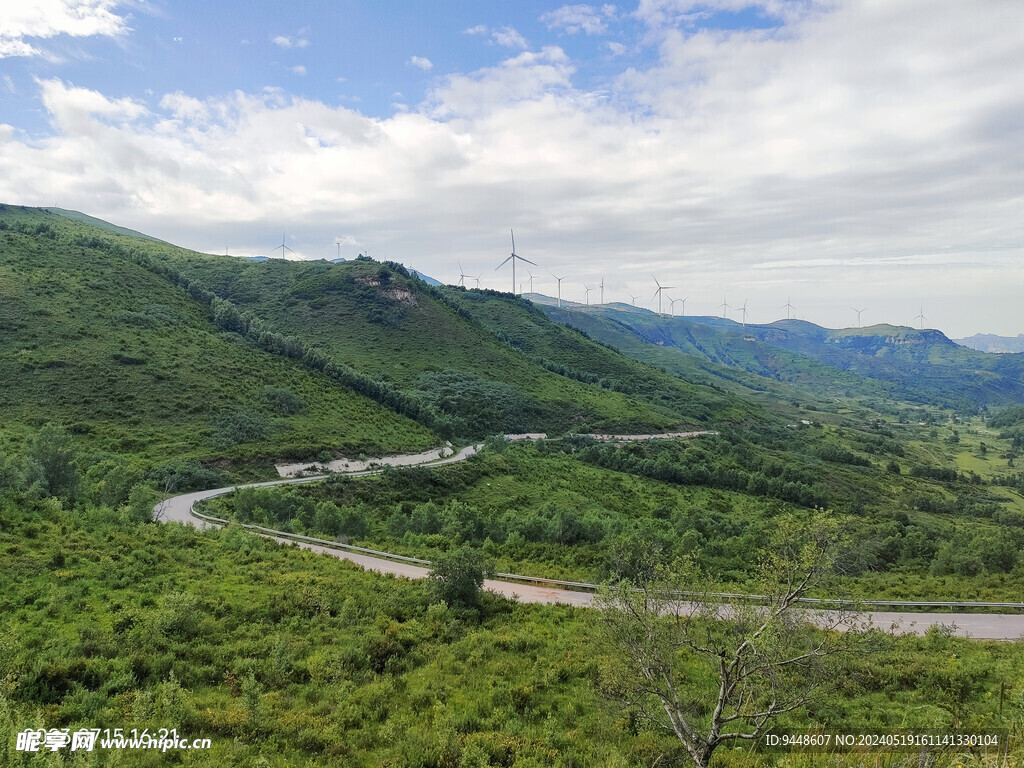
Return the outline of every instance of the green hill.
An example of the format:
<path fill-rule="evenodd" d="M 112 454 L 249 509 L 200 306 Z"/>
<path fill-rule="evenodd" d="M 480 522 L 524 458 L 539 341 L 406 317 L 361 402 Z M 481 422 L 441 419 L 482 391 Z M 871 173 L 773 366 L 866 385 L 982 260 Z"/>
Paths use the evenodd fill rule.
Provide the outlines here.
<path fill-rule="evenodd" d="M 167 260 L 176 270 L 285 333 L 303 341 L 326 358 L 378 378 L 462 420 L 463 434 L 533 431 L 662 431 L 720 420 L 740 420 L 753 417 L 757 409 L 706 387 L 696 387 L 631 361 L 617 353 L 554 324 L 528 302 L 505 294 L 429 286 L 409 275 L 401 265 L 360 260 L 338 264 L 273 261 L 252 263 L 226 257 L 176 253 Z"/>
<path fill-rule="evenodd" d="M 307 456 L 318 451 L 392 452 L 418 449 L 440 441 L 428 429 L 342 386 L 298 361 L 265 352 L 238 334 L 225 331 L 214 323 L 209 308 L 172 283 L 135 262 L 100 236 L 96 227 L 45 212 L 7 207 L 0 211 L 0 382 L 0 426 L 11 436 L 49 421 L 61 422 L 93 449 L 142 455 L 154 460 L 176 458 Z M 161 245 L 152 241 L 124 238 L 133 243 Z"/>
<path fill-rule="evenodd" d="M 51 420 L 60 421 L 98 450 L 196 458 L 310 457 L 320 453 L 413 451 L 449 435 L 476 438 L 497 432 L 660 432 L 723 423 L 762 422 L 770 419 L 761 408 L 715 388 L 687 382 L 626 357 L 552 321 L 527 301 L 505 294 L 429 286 L 399 265 L 362 260 L 335 264 L 324 262 L 251 261 L 191 252 L 81 214 L 5 206 L 0 210 L 3 374 L 9 385 L 0 400 L 3 430 L 13 435 Z"/>
<path fill-rule="evenodd" d="M 622 305 L 596 308 L 556 308 L 547 304 L 543 309 L 549 317 L 578 328 L 639 360 L 669 367 L 692 379 L 698 370 L 719 378 L 735 378 L 738 371 L 808 389 L 822 396 L 885 397 L 974 411 L 981 405 L 1003 405 L 1024 400 L 1024 355 L 979 353 L 953 343 L 939 331 L 880 325 L 857 329 L 826 329 L 805 321 L 787 320 L 765 325 L 743 325 L 727 319 L 707 317 L 666 317 Z M 737 383 L 757 388 L 757 381 L 740 375 Z"/>

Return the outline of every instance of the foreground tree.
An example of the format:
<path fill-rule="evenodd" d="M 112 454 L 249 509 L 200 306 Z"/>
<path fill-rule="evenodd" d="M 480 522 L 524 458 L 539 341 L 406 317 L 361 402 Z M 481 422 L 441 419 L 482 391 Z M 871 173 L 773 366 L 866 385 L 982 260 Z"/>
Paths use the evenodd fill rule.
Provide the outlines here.
<path fill-rule="evenodd" d="M 842 655 L 864 649 L 865 639 L 855 613 L 839 604 L 812 611 L 801 605 L 801 600 L 832 573 L 839 532 L 835 523 L 819 515 L 810 526 L 801 527 L 785 520 L 762 557 L 758 569 L 761 600 L 729 598 L 713 592 L 707 578 L 687 563 L 640 583 L 625 582 L 599 596 L 598 637 L 607 660 L 603 678 L 604 693 L 626 705 L 634 715 L 672 733 L 698 768 L 706 768 L 716 747 L 728 742 L 757 741 L 778 718 L 823 697 L 836 682 L 836 665 Z"/>
<path fill-rule="evenodd" d="M 482 588 L 485 579 L 493 568 L 485 561 L 480 552 L 467 544 L 438 557 L 434 560 L 428 577 L 433 601 L 446 603 L 450 606 L 460 608 L 479 608 Z"/>

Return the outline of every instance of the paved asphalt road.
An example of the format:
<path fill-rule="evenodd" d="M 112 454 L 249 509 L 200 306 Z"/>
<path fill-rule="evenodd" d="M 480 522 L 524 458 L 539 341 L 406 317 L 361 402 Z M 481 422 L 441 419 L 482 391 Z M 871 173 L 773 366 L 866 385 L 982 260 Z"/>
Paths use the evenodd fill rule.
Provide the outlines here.
<path fill-rule="evenodd" d="M 952 626 L 956 634 L 977 639 L 1024 640 L 1024 614 L 969 613 L 871 612 L 868 616 L 873 626 L 887 630 L 893 628 L 896 632 L 922 635 L 933 625 Z M 564 604 L 589 607 L 594 601 L 593 593 L 560 589 L 530 584 L 493 580 L 487 580 L 484 585 L 486 589 L 526 603 Z M 368 570 L 410 578 L 426 578 L 428 568 L 304 542 L 297 542 L 284 537 L 268 536 L 281 543 L 294 544 L 312 551 L 350 561 Z M 192 506 L 199 501 L 233 492 L 235 486 L 185 494 L 167 499 L 155 508 L 154 513 L 163 522 L 177 522 L 204 527 L 213 525 L 195 518 L 191 513 Z M 430 463 L 434 465 L 465 460 L 478 450 L 480 446 L 469 446 L 449 458 Z M 257 483 L 245 487 L 261 487 L 312 482 L 323 478 L 313 477 Z M 374 474 L 382 470 L 370 470 L 345 476 L 362 476 Z"/>

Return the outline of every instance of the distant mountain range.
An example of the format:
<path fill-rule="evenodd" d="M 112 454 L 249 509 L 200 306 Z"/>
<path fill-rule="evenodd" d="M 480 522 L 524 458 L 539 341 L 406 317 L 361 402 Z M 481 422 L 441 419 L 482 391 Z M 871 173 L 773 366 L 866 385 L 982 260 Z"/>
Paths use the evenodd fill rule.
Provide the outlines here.
<path fill-rule="evenodd" d="M 958 344 L 979 351 L 991 353 L 1019 353 L 1024 352 L 1024 334 L 1019 334 L 1015 337 L 1006 337 L 993 334 L 979 334 L 968 337 L 952 340 Z"/>
<path fill-rule="evenodd" d="M 862 328 L 828 329 L 801 320 L 782 320 L 763 325 L 744 324 L 718 317 L 671 317 L 621 303 L 588 307 L 563 301 L 560 309 L 550 297 L 531 295 L 549 317 L 577 328 L 634 358 L 683 373 L 692 370 L 697 359 L 706 373 L 733 380 L 738 371 L 810 389 L 824 395 L 883 397 L 930 403 L 969 411 L 984 406 L 1024 402 L 1024 354 L 992 354 L 955 343 L 939 331 L 881 324 Z"/>

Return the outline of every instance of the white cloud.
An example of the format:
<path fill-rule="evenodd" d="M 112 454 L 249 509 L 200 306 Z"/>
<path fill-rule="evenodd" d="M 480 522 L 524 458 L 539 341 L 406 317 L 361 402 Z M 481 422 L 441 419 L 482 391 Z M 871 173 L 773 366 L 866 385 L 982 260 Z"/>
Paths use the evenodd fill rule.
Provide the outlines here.
<path fill-rule="evenodd" d="M 528 47 L 528 43 L 524 37 L 514 28 L 510 26 L 506 26 L 491 32 L 491 39 L 497 44 L 504 47 L 513 48 L 524 50 Z"/>
<path fill-rule="evenodd" d="M 336 227 L 367 243 L 388 241 L 390 258 L 411 259 L 426 273 L 449 277 L 457 258 L 474 274 L 491 275 L 511 225 L 523 256 L 578 281 L 633 274 L 637 293 L 652 272 L 689 294 L 688 313 L 711 313 L 726 293 L 731 304 L 749 298 L 753 321 L 774 320 L 789 294 L 801 315 L 821 323 L 850 324 L 848 305 L 870 305 L 873 319 L 899 321 L 916 314 L 922 301 L 930 322 L 959 336 L 981 330 L 1018 333 L 1024 222 L 1018 214 L 1024 179 L 1019 117 L 1024 111 L 1024 54 L 1019 39 L 1024 7 L 1007 3 L 947 4 L 936 14 L 933 0 L 886 3 L 851 0 L 833 11 L 810 13 L 778 30 L 664 30 L 653 67 L 625 69 L 604 99 L 577 86 L 574 64 L 560 47 L 520 53 L 492 67 L 441 79 L 420 107 L 379 118 L 276 91 L 201 99 L 169 93 L 154 108 L 50 79 L 38 83 L 53 135 L 31 138 L 5 129 L 0 147 L 0 201 L 74 207 L 186 245 L 217 241 L 204 234 L 222 226 L 257 228 L 282 219 L 326 243 L 323 255 L 333 255 Z M 493 274 L 483 286 L 505 288 Z M 575 297 L 567 280 L 562 296 Z"/>
<path fill-rule="evenodd" d="M 276 45 L 284 49 L 305 48 L 309 46 L 309 40 L 299 36 L 294 36 L 279 35 L 272 38 L 272 42 Z"/>
<path fill-rule="evenodd" d="M 29 2 L 12 2 L 6 4 L 0 16 L 0 57 L 40 55 L 41 51 L 24 38 L 45 39 L 64 34 L 74 37 L 108 36 L 114 37 L 126 34 L 129 30 L 125 17 L 116 12 L 118 0 L 33 0 Z"/>
<path fill-rule="evenodd" d="M 670 27 L 688 23 L 693 24 L 720 12 L 734 13 L 745 10 L 753 10 L 764 16 L 791 23 L 798 21 L 811 14 L 834 9 L 842 0 L 639 0 L 638 7 L 632 15 L 654 29 Z"/>
<path fill-rule="evenodd" d="M 549 29 L 560 29 L 571 35 L 576 34 L 582 31 L 589 35 L 606 33 L 607 29 L 607 21 L 615 16 L 616 8 L 612 5 L 605 5 L 600 9 L 593 6 L 582 4 L 563 6 L 553 11 L 541 15 L 540 20 L 547 25 Z"/>
<path fill-rule="evenodd" d="M 433 68 L 433 64 L 427 57 L 413 56 L 407 60 L 407 64 L 418 68 L 424 71 L 428 71 Z"/>
<path fill-rule="evenodd" d="M 503 47 L 524 50 L 529 47 L 528 41 L 513 27 L 509 26 L 505 26 L 497 29 L 491 29 L 485 25 L 477 25 L 464 30 L 462 34 L 473 35 L 489 35 L 491 44 L 495 44 Z"/>
<path fill-rule="evenodd" d="M 307 73 L 307 68 L 303 65 L 295 65 L 290 68 L 290 71 L 294 74 L 298 76 L 305 76 Z"/>
<path fill-rule="evenodd" d="M 605 46 L 612 56 L 620 56 L 626 52 L 626 46 L 621 43 L 613 41 L 606 41 Z"/>

